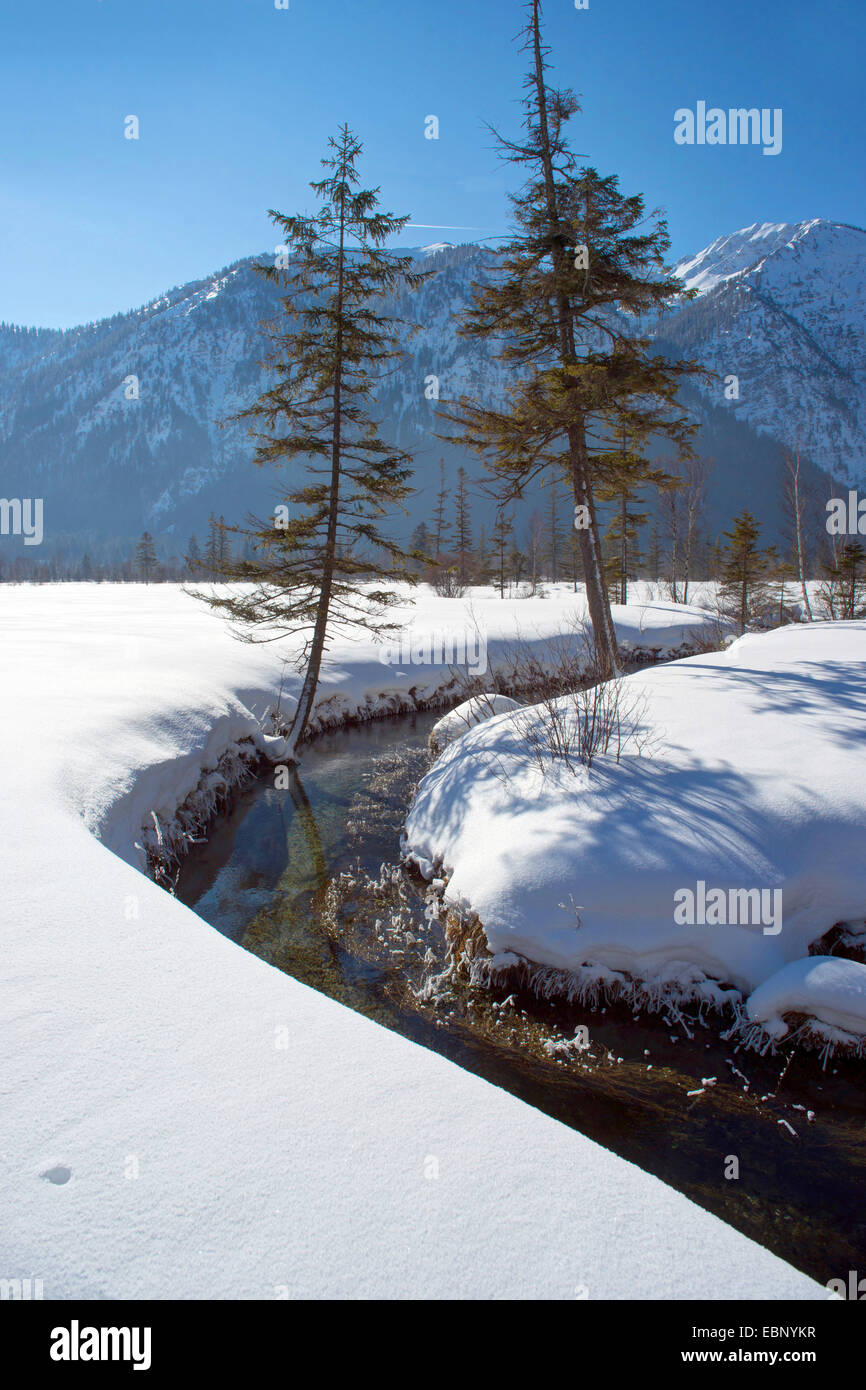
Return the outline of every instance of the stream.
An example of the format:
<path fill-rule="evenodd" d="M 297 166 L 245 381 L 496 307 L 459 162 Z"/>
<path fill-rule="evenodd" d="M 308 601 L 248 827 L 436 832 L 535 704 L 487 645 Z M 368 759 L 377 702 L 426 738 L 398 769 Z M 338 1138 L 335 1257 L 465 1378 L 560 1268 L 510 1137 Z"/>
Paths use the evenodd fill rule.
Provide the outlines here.
<path fill-rule="evenodd" d="M 320 736 L 305 746 L 299 768 L 278 788 L 273 767 L 237 794 L 232 810 L 212 826 L 206 844 L 194 845 L 181 868 L 175 894 L 215 928 L 281 970 L 503 1088 L 654 1174 L 822 1283 L 866 1268 L 866 1217 L 862 1198 L 866 1173 L 866 1103 L 862 1061 L 831 1060 L 823 1071 L 817 1056 L 800 1051 L 763 1058 L 720 1040 L 725 1023 L 711 1016 L 684 1029 L 659 1015 L 636 1015 L 625 1005 L 597 1009 L 545 1002 L 528 993 L 473 988 L 463 979 L 442 977 L 446 951 L 437 906 L 423 883 L 398 867 L 398 840 L 413 789 L 428 765 L 427 736 L 442 711 L 385 719 Z M 585 1052 L 568 1045 L 580 1025 L 589 1029 L 590 1046 Z"/>

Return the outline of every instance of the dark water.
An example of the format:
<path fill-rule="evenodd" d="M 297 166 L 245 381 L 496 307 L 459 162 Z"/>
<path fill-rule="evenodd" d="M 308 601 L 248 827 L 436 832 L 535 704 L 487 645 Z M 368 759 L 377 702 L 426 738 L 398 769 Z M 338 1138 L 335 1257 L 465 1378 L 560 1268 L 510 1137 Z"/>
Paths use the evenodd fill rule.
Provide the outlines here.
<path fill-rule="evenodd" d="M 181 872 L 176 895 L 218 929 L 285 972 L 501 1086 L 648 1170 L 822 1282 L 857 1270 L 866 1275 L 866 1094 L 863 1063 L 834 1061 L 823 1071 L 813 1054 L 760 1058 L 721 1040 L 718 1019 L 684 1029 L 655 1016 L 636 1017 L 626 1006 L 599 1010 L 542 1003 L 528 994 L 473 989 L 463 980 L 447 980 L 426 1000 L 420 987 L 445 964 L 444 936 L 435 914 L 426 909 L 423 886 L 394 870 L 378 881 L 380 865 L 397 863 L 399 833 L 414 783 L 424 773 L 427 735 L 437 713 L 379 721 L 322 737 L 306 747 L 302 763 L 286 788 L 276 789 L 273 769 L 239 796 L 231 813 L 212 829 L 207 845 L 194 847 Z M 589 1029 L 589 1052 L 550 1055 L 549 1047 L 572 1037 L 579 1024 Z"/>

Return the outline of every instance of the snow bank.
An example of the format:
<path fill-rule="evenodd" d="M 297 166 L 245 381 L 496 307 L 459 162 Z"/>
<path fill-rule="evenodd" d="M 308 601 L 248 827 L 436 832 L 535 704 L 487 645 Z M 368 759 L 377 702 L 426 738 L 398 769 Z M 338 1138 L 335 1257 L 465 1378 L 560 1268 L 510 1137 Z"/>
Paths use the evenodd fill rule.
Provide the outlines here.
<path fill-rule="evenodd" d="M 54 588 L 18 586 L 3 592 L 10 633 L 22 635 L 49 622 L 56 660 L 44 674 L 44 685 L 18 688 L 19 701 L 28 707 L 36 689 L 43 720 L 68 720 L 74 707 L 79 723 L 75 745 L 65 747 L 59 795 L 118 856 L 141 865 L 143 857 L 134 847 L 153 811 L 164 821 L 196 790 L 203 770 L 215 769 L 223 752 L 251 738 L 271 757 L 279 756 L 278 744 L 265 749 L 259 720 L 276 702 L 290 719 L 300 682 L 292 663 L 301 643 L 282 642 L 240 647 L 222 620 L 173 586 L 65 585 Z M 471 589 L 464 600 L 441 598 L 425 587 L 410 592 L 390 616 L 423 646 L 428 635 L 462 631 L 481 635 L 490 665 L 507 659 L 518 646 L 538 651 L 586 615 L 585 600 L 563 584 L 544 599 L 500 599 L 489 589 Z M 334 637 L 324 665 L 311 727 L 313 732 L 346 722 L 413 710 L 442 697 L 452 680 L 451 664 L 435 659 L 395 667 L 382 660 L 388 648 L 356 635 Z M 699 636 L 709 620 L 706 612 L 642 598 L 636 588 L 636 603 L 621 611 L 618 628 L 627 640 L 641 635 L 650 650 L 665 652 Z M 99 692 L 105 692 L 97 714 L 93 702 Z"/>
<path fill-rule="evenodd" d="M 746 1012 L 749 1019 L 760 1024 L 767 1035 L 778 1039 L 790 1031 L 783 1018 L 787 1014 L 807 1014 L 823 1026 L 818 1036 L 844 1043 L 866 1036 L 866 965 L 854 960 L 829 956 L 814 956 L 792 962 L 777 972 L 755 990 L 749 999 Z"/>
<path fill-rule="evenodd" d="M 508 697 L 494 693 L 483 693 L 463 702 L 445 715 L 431 729 L 428 742 L 431 752 L 436 753 L 441 751 L 470 728 L 497 715 L 521 708 L 520 703 Z"/>
<path fill-rule="evenodd" d="M 233 741 L 255 734 L 258 716 L 280 686 L 282 652 L 233 643 L 217 617 L 175 589 L 92 586 L 0 587 L 5 666 L 0 698 L 0 837 L 4 858 L 0 924 L 2 964 L 2 1277 L 41 1277 L 46 1298 L 518 1297 L 589 1298 L 824 1298 L 825 1290 L 647 1174 L 491 1085 L 288 978 L 226 939 L 136 871 L 133 843 L 152 808 L 169 814 Z M 382 668 L 370 647 L 342 645 L 328 659 L 325 692 L 362 702 L 382 691 Z"/>
<path fill-rule="evenodd" d="M 449 748 L 422 782 L 406 826 L 406 849 L 448 875 L 447 898 L 480 916 L 493 954 L 507 952 L 576 981 L 604 969 L 611 993 L 643 981 L 660 1004 L 680 993 L 718 1003 L 720 983 L 748 995 L 786 966 L 807 956 L 810 944 L 837 922 L 866 916 L 866 864 L 862 852 L 866 819 L 866 623 L 809 624 L 741 638 L 724 652 L 687 659 L 627 678 L 622 686 L 636 732 L 617 763 L 610 752 L 573 772 L 553 760 L 544 772 L 526 750 L 522 725 L 528 716 L 538 727 L 545 716 L 539 706 L 516 721 L 499 719 L 472 730 Z M 799 982 L 803 989 L 822 978 L 807 971 Z M 820 1017 L 823 995 L 818 991 L 811 1008 Z M 722 909 L 709 910 L 711 892 Z"/>

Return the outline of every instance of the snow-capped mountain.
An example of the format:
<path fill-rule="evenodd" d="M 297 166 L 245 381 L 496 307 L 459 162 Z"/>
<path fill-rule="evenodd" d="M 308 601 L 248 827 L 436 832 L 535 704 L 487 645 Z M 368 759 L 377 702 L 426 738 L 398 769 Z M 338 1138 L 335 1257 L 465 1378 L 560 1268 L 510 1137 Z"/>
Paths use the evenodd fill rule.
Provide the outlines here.
<path fill-rule="evenodd" d="M 172 536 L 180 552 L 193 530 L 201 535 L 210 511 L 236 519 L 271 506 L 276 496 L 276 476 L 251 466 L 252 446 L 246 426 L 231 422 L 231 416 L 257 397 L 266 380 L 260 362 L 268 347 L 262 324 L 274 316 L 279 306 L 274 288 L 255 273 L 251 257 L 200 281 L 172 290 L 141 309 L 65 332 L 0 326 L 0 495 L 44 497 L 46 543 L 62 538 L 74 549 L 87 545 L 94 554 L 109 537 L 129 539 L 147 528 L 156 536 Z M 439 401 L 480 387 L 493 398 L 503 392 L 508 374 L 484 344 L 458 340 L 454 317 L 468 300 L 471 282 L 484 276 L 491 254 L 476 247 L 437 244 L 413 252 L 431 276 L 418 290 L 400 295 L 386 308 L 405 321 L 405 358 L 379 389 L 379 410 L 388 437 L 416 452 L 418 489 L 415 520 L 427 510 L 440 455 L 456 468 L 454 452 L 433 438 Z"/>
<path fill-rule="evenodd" d="M 448 242 L 436 242 L 421 248 L 419 254 L 426 259 L 442 251 L 453 249 L 455 244 Z"/>
<path fill-rule="evenodd" d="M 758 224 L 717 240 L 697 255 L 677 263 L 677 272 L 701 297 L 683 308 L 662 328 L 663 337 L 719 373 L 721 380 L 709 389 L 709 399 L 722 403 L 753 428 L 795 448 L 796 444 L 824 471 L 854 485 L 866 479 L 866 231 L 852 226 L 815 219 L 797 224 Z M 729 384 L 730 400 L 724 393 L 724 377 L 736 376 L 736 386 Z"/>
<path fill-rule="evenodd" d="M 173 290 L 140 309 L 67 331 L 0 327 L 0 495 L 44 498 L 46 546 L 103 552 L 114 543 L 122 550 L 146 528 L 179 554 L 193 530 L 201 537 L 209 511 L 235 519 L 270 508 L 277 495 L 277 479 L 251 466 L 252 444 L 243 425 L 222 423 L 257 396 L 265 377 L 259 364 L 267 346 L 261 324 L 276 312 L 274 289 L 254 273 L 252 257 L 197 282 Z M 709 524 L 716 531 L 740 505 L 751 503 L 771 534 L 778 528 L 780 446 L 800 439 L 804 454 L 827 473 L 853 480 L 866 478 L 866 407 L 861 403 L 866 366 L 866 232 L 845 225 L 815 220 L 794 225 L 766 223 L 720 238 L 676 269 L 701 295 L 668 314 L 655 329 L 662 349 L 700 359 L 721 375 L 698 402 L 704 421 L 701 448 L 715 458 Z M 494 262 L 493 253 L 477 246 L 434 243 L 413 252 L 430 278 L 386 307 L 417 330 L 404 336 L 405 357 L 380 388 L 378 401 L 384 436 L 415 452 L 417 491 L 405 529 L 430 512 L 442 457 L 450 474 L 462 462 L 477 476 L 480 462 L 434 437 L 445 428 L 436 405 L 467 391 L 491 402 L 501 399 L 512 374 L 482 341 L 457 336 L 457 319 L 470 300 L 472 283 L 486 277 Z M 726 399 L 721 377 L 738 376 L 739 399 Z"/>
<path fill-rule="evenodd" d="M 754 264 L 789 243 L 798 230 L 796 224 L 757 223 L 749 227 L 719 238 L 694 256 L 681 259 L 675 267 L 678 276 L 683 279 L 688 288 L 704 292 L 712 289 L 719 283 L 742 271 L 750 269 Z"/>

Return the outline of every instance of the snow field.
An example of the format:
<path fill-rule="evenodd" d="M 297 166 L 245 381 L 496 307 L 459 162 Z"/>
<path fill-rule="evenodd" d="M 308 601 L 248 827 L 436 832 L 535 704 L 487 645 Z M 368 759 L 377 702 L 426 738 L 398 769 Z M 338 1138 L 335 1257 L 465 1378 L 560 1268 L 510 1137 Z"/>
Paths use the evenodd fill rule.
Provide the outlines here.
<path fill-rule="evenodd" d="M 221 936 L 139 872 L 135 842 L 153 810 L 167 819 L 232 743 L 256 735 L 260 716 L 279 688 L 285 651 L 235 644 L 216 617 L 176 589 L 90 585 L 23 588 L 0 586 L 5 671 L 0 689 L 2 1008 L 2 1278 L 42 1278 L 45 1298 L 519 1297 L 588 1298 L 824 1298 L 827 1291 L 649 1175 L 494 1087 L 284 976 Z M 358 709 L 418 680 L 417 671 L 391 680 L 368 645 L 339 642 L 331 650 L 324 693 Z M 492 641 L 516 621 L 514 607 L 489 605 Z M 433 601 L 414 618 L 442 623 L 444 611 Z"/>

